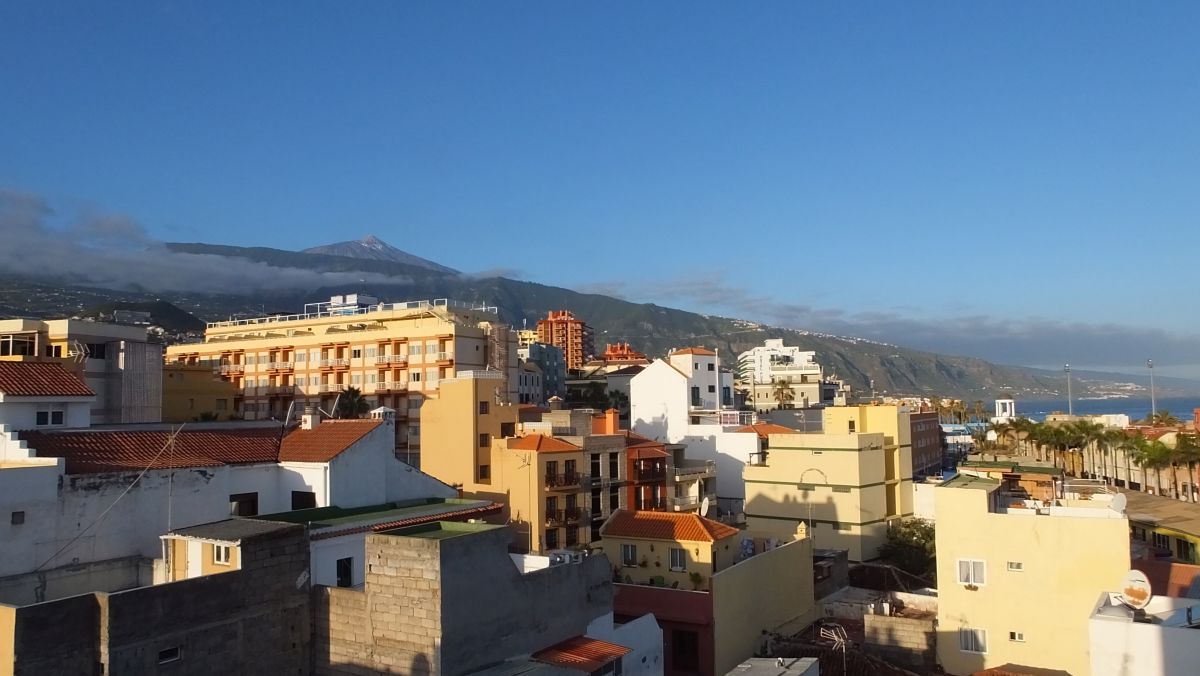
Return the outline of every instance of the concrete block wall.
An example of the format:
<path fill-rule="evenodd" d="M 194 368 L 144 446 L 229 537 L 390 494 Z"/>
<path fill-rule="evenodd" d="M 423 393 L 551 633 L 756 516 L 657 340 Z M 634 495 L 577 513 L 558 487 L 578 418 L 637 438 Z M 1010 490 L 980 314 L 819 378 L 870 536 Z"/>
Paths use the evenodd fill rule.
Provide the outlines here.
<path fill-rule="evenodd" d="M 863 616 L 864 628 L 864 649 L 891 662 L 916 667 L 932 666 L 935 662 L 936 636 L 935 620 L 931 619 L 927 620 L 868 614 Z"/>
<path fill-rule="evenodd" d="M 50 602 L 18 607 L 14 613 L 14 632 L 12 650 L 13 676 L 32 676 L 44 674 L 101 674 L 101 648 L 100 619 L 102 611 L 102 599 L 91 593 Z M 5 672 L 5 665 L 0 663 L 0 673 Z M 0 654 L 4 653 L 4 646 L 0 646 Z"/>

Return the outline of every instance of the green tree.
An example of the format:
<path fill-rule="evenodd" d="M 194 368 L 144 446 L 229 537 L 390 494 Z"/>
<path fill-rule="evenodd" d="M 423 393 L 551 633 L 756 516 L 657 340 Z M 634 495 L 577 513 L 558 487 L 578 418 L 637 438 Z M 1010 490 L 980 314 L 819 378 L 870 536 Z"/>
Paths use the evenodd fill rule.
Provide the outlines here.
<path fill-rule="evenodd" d="M 1200 462 L 1200 434 L 1196 433 L 1178 434 L 1176 444 L 1176 454 L 1177 460 L 1184 463 L 1187 467 L 1188 479 L 1188 500 L 1193 503 L 1197 502 L 1197 492 L 1195 487 L 1196 479 L 1196 467 Z"/>
<path fill-rule="evenodd" d="M 782 379 L 775 379 L 773 382 L 773 396 L 777 403 L 779 409 L 791 409 L 795 396 L 794 391 L 790 383 Z"/>
<path fill-rule="evenodd" d="M 908 573 L 933 580 L 936 574 L 935 530 L 933 522 L 917 518 L 912 518 L 894 524 L 889 528 L 886 541 L 879 549 L 880 557 Z"/>
<path fill-rule="evenodd" d="M 1155 488 L 1158 494 L 1162 494 L 1162 469 L 1170 465 L 1173 451 L 1160 440 L 1147 440 L 1143 437 L 1139 437 L 1140 441 L 1134 451 L 1135 455 L 1134 462 L 1144 469 L 1151 469 L 1155 471 Z"/>
<path fill-rule="evenodd" d="M 1180 419 L 1166 410 L 1160 410 L 1152 413 L 1147 419 L 1150 424 L 1155 427 L 1175 427 L 1181 424 Z"/>
<path fill-rule="evenodd" d="M 336 409 L 334 412 L 336 418 L 351 419 L 355 419 L 360 418 L 369 411 L 370 405 L 359 389 L 351 386 L 349 386 L 342 390 L 338 398 Z"/>

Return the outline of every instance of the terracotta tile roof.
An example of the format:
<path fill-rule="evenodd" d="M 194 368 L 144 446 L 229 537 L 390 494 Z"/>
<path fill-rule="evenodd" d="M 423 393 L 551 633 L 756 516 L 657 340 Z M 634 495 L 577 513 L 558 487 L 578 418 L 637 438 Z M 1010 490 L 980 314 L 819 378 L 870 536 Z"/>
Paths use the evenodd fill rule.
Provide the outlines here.
<path fill-rule="evenodd" d="M 148 466 L 158 469 L 193 467 L 209 467 L 234 464 L 271 463 L 276 461 L 279 430 L 269 428 L 231 429 L 191 431 L 185 429 L 176 436 L 173 448 L 161 453 L 170 438 L 169 431 L 119 431 L 21 432 L 20 436 L 41 457 L 60 457 L 66 459 L 66 473 L 73 474 L 128 471 L 139 471 Z"/>
<path fill-rule="evenodd" d="M 631 652 L 630 648 L 584 636 L 577 636 L 534 653 L 531 659 L 543 663 L 590 673 L 598 670 L 619 658 Z"/>
<path fill-rule="evenodd" d="M 630 430 L 624 430 L 620 433 L 625 436 L 625 442 L 626 448 L 630 451 L 629 457 L 633 459 L 642 459 L 662 457 L 669 457 L 670 453 L 665 450 L 665 443 L 651 439 Z"/>
<path fill-rule="evenodd" d="M 382 424 L 381 420 L 370 420 L 355 419 L 351 420 L 329 420 L 323 421 L 311 430 L 295 429 L 284 438 L 279 455 L 279 462 L 312 462 L 321 463 L 328 462 Z"/>
<path fill-rule="evenodd" d="M 1200 566 L 1159 560 L 1134 560 L 1131 567 L 1146 574 L 1154 594 L 1171 597 L 1196 598 L 1200 593 Z"/>
<path fill-rule="evenodd" d="M 184 429 L 176 435 L 173 447 L 164 451 L 172 432 L 165 430 L 89 430 L 54 432 L 25 431 L 18 433 L 39 456 L 66 458 L 66 473 L 73 474 L 131 471 L 139 471 L 148 466 L 157 469 L 203 467 L 288 461 L 305 462 L 327 462 L 348 448 L 381 423 L 375 420 L 323 421 L 315 430 L 293 430 L 284 437 L 281 453 L 278 428 L 269 427 L 202 429 Z"/>
<path fill-rule="evenodd" d="M 0 393 L 10 396 L 51 396 L 90 397 L 96 395 L 82 380 L 67 370 L 59 362 L 0 361 Z"/>
<path fill-rule="evenodd" d="M 671 355 L 683 355 L 712 356 L 716 356 L 716 352 L 702 347 L 690 347 L 673 351 Z"/>
<path fill-rule="evenodd" d="M 741 531 L 730 526 L 698 515 L 694 513 L 637 511 L 620 509 L 613 513 L 601 529 L 601 535 L 628 538 L 678 541 L 701 542 L 714 542 L 738 535 Z"/>
<path fill-rule="evenodd" d="M 758 424 L 744 426 L 734 431 L 739 432 L 752 432 L 757 434 L 760 439 L 768 439 L 770 434 L 795 434 L 799 433 L 797 430 L 773 423 L 756 423 Z"/>
<path fill-rule="evenodd" d="M 558 438 L 541 434 L 531 434 L 521 437 L 509 438 L 508 443 L 508 449 L 533 451 L 541 453 L 552 452 L 569 452 L 582 451 L 582 448 Z"/>

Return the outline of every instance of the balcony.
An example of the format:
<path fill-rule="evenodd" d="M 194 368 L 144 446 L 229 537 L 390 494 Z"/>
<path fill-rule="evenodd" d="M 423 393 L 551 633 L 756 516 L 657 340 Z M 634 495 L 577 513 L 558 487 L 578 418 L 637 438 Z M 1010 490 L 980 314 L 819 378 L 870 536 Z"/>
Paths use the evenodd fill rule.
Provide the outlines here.
<path fill-rule="evenodd" d="M 375 365 L 389 365 L 404 366 L 407 362 L 407 355 L 380 355 L 375 357 Z"/>
<path fill-rule="evenodd" d="M 318 392 L 323 393 L 329 393 L 340 392 L 343 387 L 339 384 L 320 384 L 318 387 Z"/>
<path fill-rule="evenodd" d="M 294 370 L 294 362 L 270 362 L 267 367 L 272 370 Z"/>
<path fill-rule="evenodd" d="M 442 365 L 447 365 L 453 361 L 454 357 L 453 352 L 437 352 L 435 356 L 435 360 Z"/>
<path fill-rule="evenodd" d="M 577 473 L 565 473 L 561 474 L 548 474 L 546 477 L 546 488 L 552 490 L 578 489 L 582 484 L 588 480 L 587 476 Z"/>
<path fill-rule="evenodd" d="M 390 381 L 388 382 L 378 382 L 368 386 L 374 393 L 403 392 L 407 390 L 407 381 Z"/>
<path fill-rule="evenodd" d="M 220 366 L 219 372 L 223 374 L 241 373 L 244 372 L 244 365 L 240 364 L 224 364 Z"/>
<path fill-rule="evenodd" d="M 344 368 L 349 366 L 349 359 L 323 359 L 319 361 L 319 366 L 322 368 Z"/>
<path fill-rule="evenodd" d="M 665 468 L 659 466 L 654 468 L 640 469 L 635 470 L 634 475 L 634 480 L 639 483 L 648 482 L 657 482 L 666 480 L 666 473 Z"/>
<path fill-rule="evenodd" d="M 705 461 L 685 461 L 673 468 L 673 475 L 676 481 L 683 480 L 695 480 L 715 477 L 717 469 L 715 461 L 709 460 Z"/>
<path fill-rule="evenodd" d="M 670 506 L 676 511 L 689 511 L 697 509 L 701 506 L 704 499 L 709 498 L 710 504 L 715 504 L 715 496 L 705 495 L 691 495 L 687 496 L 679 496 L 670 498 Z"/>
<path fill-rule="evenodd" d="M 279 395 L 286 394 L 290 395 L 295 393 L 295 387 L 291 385 L 271 385 L 264 388 L 260 388 L 260 390 L 264 390 L 268 394 Z"/>
<path fill-rule="evenodd" d="M 635 510 L 657 511 L 666 510 L 668 507 L 668 500 L 662 497 L 654 499 L 646 499 L 638 501 L 635 501 Z"/>
<path fill-rule="evenodd" d="M 573 525 L 587 520 L 588 516 L 588 512 L 578 507 L 576 507 L 547 513 L 545 521 L 546 527 L 558 527 L 566 525 Z"/>

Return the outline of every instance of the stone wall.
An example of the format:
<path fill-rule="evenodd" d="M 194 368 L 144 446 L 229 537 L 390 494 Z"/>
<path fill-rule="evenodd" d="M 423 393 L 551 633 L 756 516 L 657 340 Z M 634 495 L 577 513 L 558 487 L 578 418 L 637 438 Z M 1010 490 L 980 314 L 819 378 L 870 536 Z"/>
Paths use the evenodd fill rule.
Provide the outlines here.
<path fill-rule="evenodd" d="M 932 667 L 935 662 L 936 635 L 934 619 L 918 619 L 868 614 L 863 616 L 864 628 L 864 651 L 877 655 L 892 663 L 921 668 Z"/>
<path fill-rule="evenodd" d="M 100 643 L 100 623 L 102 599 L 92 593 L 54 601 L 15 608 L 13 615 L 14 635 L 12 648 L 14 676 L 31 676 L 45 674 L 101 674 Z M 0 672 L 4 671 L 6 665 L 0 664 Z"/>

